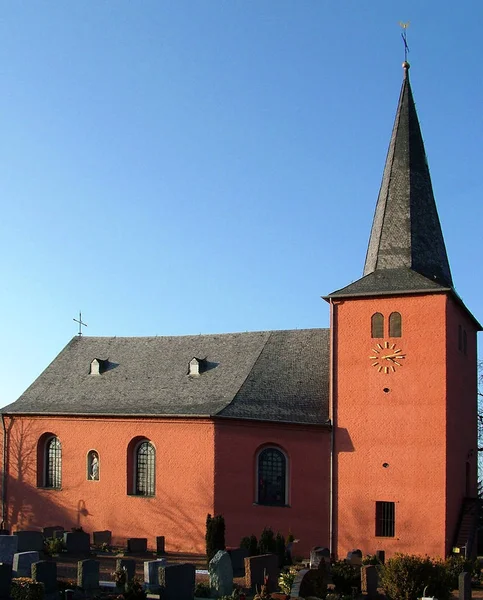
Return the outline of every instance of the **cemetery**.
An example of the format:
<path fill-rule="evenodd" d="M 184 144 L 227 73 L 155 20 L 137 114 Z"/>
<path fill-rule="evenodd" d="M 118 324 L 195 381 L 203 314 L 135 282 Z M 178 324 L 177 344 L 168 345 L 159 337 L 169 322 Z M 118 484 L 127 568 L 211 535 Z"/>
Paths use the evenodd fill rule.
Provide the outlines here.
<path fill-rule="evenodd" d="M 384 550 L 367 556 L 359 549 L 350 550 L 344 560 L 335 560 L 327 547 L 314 546 L 307 557 L 297 557 L 294 550 L 297 542 L 290 532 L 286 539 L 266 526 L 258 538 L 254 535 L 243 538 L 238 548 L 225 548 L 223 516 L 208 517 L 206 532 L 206 555 L 184 555 L 164 552 L 165 537 L 129 539 L 124 548 L 111 546 L 111 531 L 94 532 L 92 536 L 83 530 L 66 531 L 60 526 L 46 528 L 42 531 L 17 531 L 12 534 L 4 530 L 0 536 L 0 600 L 81 600 L 85 598 L 111 600 L 192 600 L 199 598 L 230 600 L 288 600 L 295 598 L 330 600 L 366 599 L 371 600 L 450 600 L 457 597 L 461 600 L 483 597 L 483 592 L 479 592 L 481 565 L 477 559 L 468 559 L 456 554 L 445 560 L 410 555 L 396 554 L 386 561 Z"/>

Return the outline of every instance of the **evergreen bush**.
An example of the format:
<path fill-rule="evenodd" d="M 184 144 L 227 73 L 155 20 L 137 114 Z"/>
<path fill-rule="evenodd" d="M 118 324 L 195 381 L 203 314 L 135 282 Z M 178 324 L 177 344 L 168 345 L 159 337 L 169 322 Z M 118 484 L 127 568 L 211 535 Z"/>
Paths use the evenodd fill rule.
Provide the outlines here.
<path fill-rule="evenodd" d="M 220 550 L 225 550 L 225 522 L 222 515 L 216 515 L 213 517 L 208 513 L 206 521 L 206 532 L 205 537 L 207 561 L 209 563 L 216 553 Z"/>
<path fill-rule="evenodd" d="M 334 563 L 331 568 L 332 580 L 336 592 L 343 595 L 351 595 L 354 587 L 359 594 L 361 590 L 361 567 L 356 565 L 352 565 L 342 559 Z"/>
<path fill-rule="evenodd" d="M 284 536 L 281 533 L 277 532 L 275 539 L 275 553 L 278 555 L 279 567 L 281 570 L 287 562 L 286 549 Z"/>
<path fill-rule="evenodd" d="M 258 541 L 256 536 L 253 534 L 250 536 L 243 537 L 239 544 L 241 548 L 245 548 L 249 552 L 249 556 L 254 556 L 258 555 Z"/>
<path fill-rule="evenodd" d="M 259 539 L 258 546 L 258 554 L 276 553 L 277 550 L 276 545 L 275 537 L 273 531 L 270 527 L 265 527 L 262 532 Z"/>
<path fill-rule="evenodd" d="M 452 573 L 445 563 L 439 560 L 431 560 L 431 558 L 412 555 L 397 554 L 388 560 L 381 570 L 380 583 L 384 589 L 387 597 L 391 600 L 416 600 L 424 595 L 433 596 L 441 600 L 450 600 L 452 585 Z M 426 595 L 423 593 L 427 587 Z"/>

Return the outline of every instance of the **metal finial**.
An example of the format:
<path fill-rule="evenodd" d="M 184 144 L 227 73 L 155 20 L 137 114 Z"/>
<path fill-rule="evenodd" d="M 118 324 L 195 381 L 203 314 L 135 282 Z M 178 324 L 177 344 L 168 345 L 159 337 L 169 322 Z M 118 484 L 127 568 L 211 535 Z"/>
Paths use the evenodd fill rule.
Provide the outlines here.
<path fill-rule="evenodd" d="M 81 336 L 82 336 L 82 326 L 88 327 L 87 326 L 87 324 L 82 321 L 82 315 L 80 310 L 79 313 L 79 319 L 77 319 L 73 318 L 73 320 L 79 324 L 79 328 L 78 335 Z"/>
<path fill-rule="evenodd" d="M 403 31 L 401 34 L 402 40 L 403 38 L 404 48 L 404 52 L 405 54 L 403 66 L 405 68 L 409 68 L 409 64 L 407 61 L 407 56 L 409 52 L 409 48 L 407 44 L 407 28 L 409 27 L 410 23 L 409 21 L 405 23 L 400 21 L 399 24 L 402 27 Z"/>

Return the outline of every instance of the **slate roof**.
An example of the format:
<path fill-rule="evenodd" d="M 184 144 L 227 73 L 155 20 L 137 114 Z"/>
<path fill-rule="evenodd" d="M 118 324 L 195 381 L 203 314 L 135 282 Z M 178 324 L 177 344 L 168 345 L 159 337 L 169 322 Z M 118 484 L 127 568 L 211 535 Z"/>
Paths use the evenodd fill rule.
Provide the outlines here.
<path fill-rule="evenodd" d="M 427 159 L 409 79 L 409 64 L 404 62 L 404 77 L 375 213 L 364 269 L 364 275 L 368 275 L 376 271 L 406 267 L 424 276 L 431 282 L 435 282 L 446 288 L 453 288 L 452 278 L 433 192 Z M 399 284 L 399 278 L 394 278 L 395 284 Z"/>
<path fill-rule="evenodd" d="M 47 368 L 17 401 L 3 408 L 0 412 L 10 414 L 174 416 L 236 418 L 308 424 L 325 424 L 328 416 L 329 333 L 326 329 L 297 330 L 170 337 L 74 337 Z M 188 376 L 189 362 L 195 357 L 201 360 L 201 375 Z M 95 359 L 101 359 L 101 375 L 90 375 L 90 364 Z"/>

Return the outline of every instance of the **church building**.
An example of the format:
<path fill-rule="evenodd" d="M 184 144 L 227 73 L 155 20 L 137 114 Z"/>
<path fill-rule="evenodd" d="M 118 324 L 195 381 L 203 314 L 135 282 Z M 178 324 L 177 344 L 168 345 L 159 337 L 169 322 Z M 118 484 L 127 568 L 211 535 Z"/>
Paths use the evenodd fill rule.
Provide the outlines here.
<path fill-rule="evenodd" d="M 165 535 L 167 552 L 203 552 L 206 514 L 225 516 L 227 546 L 237 546 L 242 537 L 260 533 L 265 526 L 300 539 L 294 553 L 307 556 L 312 545 L 327 546 L 338 558 L 359 547 L 365 554 L 385 550 L 387 556 L 400 552 L 446 557 L 456 545 L 470 554 L 475 546 L 477 482 L 477 372 L 476 333 L 482 329 L 455 291 L 433 193 L 429 171 L 409 79 L 409 64 L 404 62 L 402 86 L 374 218 L 362 278 L 326 296 L 331 319 L 330 328 L 171 337 L 74 337 L 17 401 L 2 409 L 3 484 L 2 489 L 2 527 L 13 530 L 38 529 L 47 526 L 81 527 L 88 532 L 111 529 L 115 544 L 132 537 L 147 537 L 152 547 L 155 536 Z"/>

